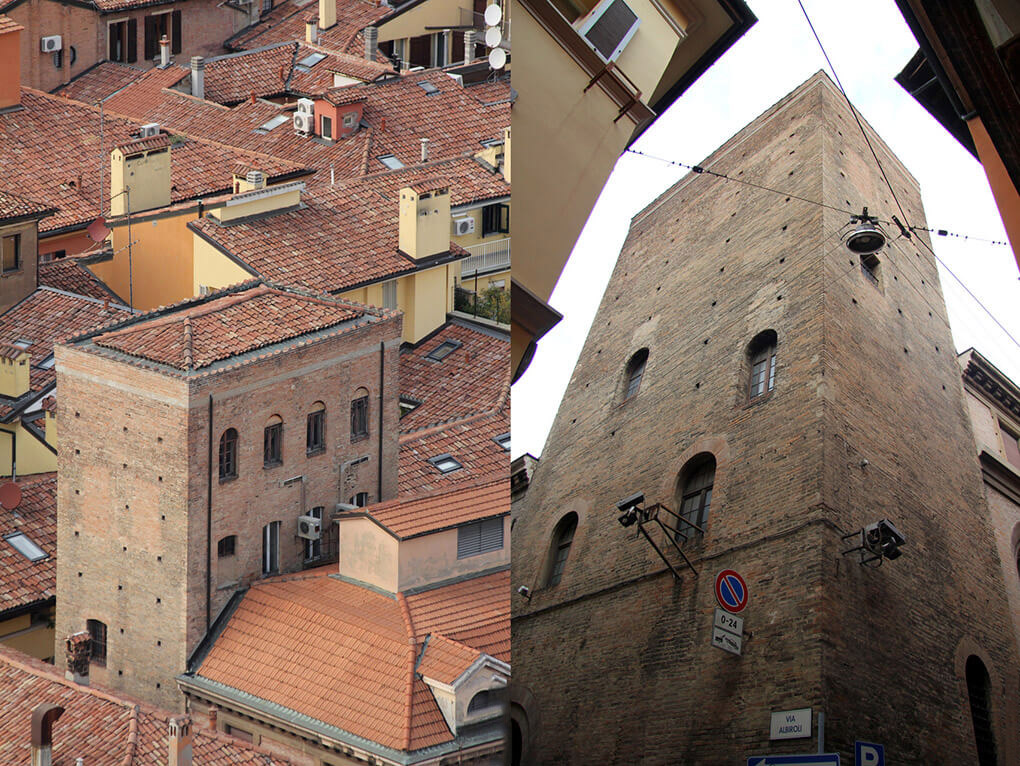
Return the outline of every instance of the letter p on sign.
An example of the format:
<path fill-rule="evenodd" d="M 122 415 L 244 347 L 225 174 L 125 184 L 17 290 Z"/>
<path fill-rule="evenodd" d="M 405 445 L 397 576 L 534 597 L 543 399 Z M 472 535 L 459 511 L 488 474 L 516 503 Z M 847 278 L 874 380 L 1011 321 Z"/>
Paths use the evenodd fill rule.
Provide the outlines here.
<path fill-rule="evenodd" d="M 855 762 L 856 766 L 885 766 L 884 751 L 884 747 L 878 744 L 856 741 L 855 744 Z"/>

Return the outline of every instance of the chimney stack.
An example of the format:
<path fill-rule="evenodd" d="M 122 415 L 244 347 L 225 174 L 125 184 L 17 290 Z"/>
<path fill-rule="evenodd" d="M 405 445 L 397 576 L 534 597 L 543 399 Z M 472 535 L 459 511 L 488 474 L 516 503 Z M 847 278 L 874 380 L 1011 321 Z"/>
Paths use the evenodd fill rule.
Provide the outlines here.
<path fill-rule="evenodd" d="M 211 705 L 208 710 L 208 728 L 212 731 L 216 731 L 217 727 L 218 707 L 214 705 Z"/>
<path fill-rule="evenodd" d="M 475 57 L 476 42 L 477 32 L 473 29 L 469 29 L 464 32 L 464 64 L 469 64 Z"/>
<path fill-rule="evenodd" d="M 159 68 L 166 69 L 170 64 L 170 42 L 166 35 L 163 35 L 160 40 L 160 63 Z"/>
<path fill-rule="evenodd" d="M 200 56 L 193 56 L 191 59 L 191 94 L 197 98 L 204 99 L 204 67 L 205 65 L 204 58 Z"/>
<path fill-rule="evenodd" d="M 26 393 L 30 388 L 30 355 L 26 350 L 12 343 L 0 343 L 0 393 L 7 397 L 16 398 Z"/>
<path fill-rule="evenodd" d="M 451 223 L 449 190 L 440 179 L 426 180 L 415 187 L 400 188 L 398 243 L 399 250 L 417 262 L 449 251 Z"/>
<path fill-rule="evenodd" d="M 86 630 L 71 635 L 67 638 L 65 647 L 67 668 L 64 676 L 69 680 L 82 685 L 89 685 L 89 668 L 91 648 L 91 636 Z"/>
<path fill-rule="evenodd" d="M 33 709 L 31 721 L 31 766 L 52 766 L 52 729 L 54 722 L 64 713 L 64 708 L 51 703 L 41 703 Z"/>
<path fill-rule="evenodd" d="M 367 60 L 371 61 L 375 61 L 377 57 L 378 45 L 378 29 L 373 26 L 368 26 L 363 31 L 365 42 L 365 55 Z"/>
<path fill-rule="evenodd" d="M 420 138 L 421 148 L 421 162 L 423 163 L 427 162 L 428 158 L 428 151 L 429 139 L 424 137 Z"/>
<path fill-rule="evenodd" d="M 319 29 L 324 31 L 329 29 L 336 25 L 336 0 L 318 0 L 319 12 L 318 17 Z"/>
<path fill-rule="evenodd" d="M 317 17 L 306 20 L 305 25 L 305 30 L 306 42 L 312 44 L 316 44 L 318 40 L 318 20 Z"/>
<path fill-rule="evenodd" d="M 265 174 L 259 170 L 251 170 L 246 173 L 245 179 L 250 188 L 249 190 L 257 190 L 264 189 L 266 184 Z"/>
<path fill-rule="evenodd" d="M 0 79 L 0 110 L 20 105 L 20 65 L 21 61 L 20 34 L 25 28 L 7 16 L 0 13 L 0 40 L 0 72 L 5 73 Z"/>
<path fill-rule="evenodd" d="M 191 720 L 189 716 L 179 716 L 170 719 L 168 727 L 168 737 L 169 751 L 168 766 L 192 766 L 192 741 Z"/>

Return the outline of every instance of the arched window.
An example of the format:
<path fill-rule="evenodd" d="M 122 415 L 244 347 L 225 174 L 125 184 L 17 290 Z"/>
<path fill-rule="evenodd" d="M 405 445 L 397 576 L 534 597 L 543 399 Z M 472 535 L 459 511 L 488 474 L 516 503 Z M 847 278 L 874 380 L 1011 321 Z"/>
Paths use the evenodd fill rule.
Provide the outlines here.
<path fill-rule="evenodd" d="M 623 391 L 622 400 L 625 401 L 636 395 L 639 389 L 646 365 L 649 353 L 648 348 L 642 348 L 632 355 L 627 364 L 623 384 Z"/>
<path fill-rule="evenodd" d="M 578 518 L 576 513 L 570 512 L 559 521 L 554 531 L 549 555 L 548 572 L 546 583 L 547 587 L 555 586 L 560 582 L 570 550 L 577 525 Z"/>
<path fill-rule="evenodd" d="M 701 453 L 690 460 L 681 471 L 678 483 L 678 513 L 689 522 L 704 529 L 709 513 L 711 501 L 716 463 L 714 456 L 709 453 Z M 685 525 L 681 525 L 680 533 L 686 535 L 692 530 Z"/>
<path fill-rule="evenodd" d="M 772 330 L 766 330 L 755 337 L 748 346 L 747 355 L 750 362 L 750 377 L 748 393 L 748 399 L 754 399 L 773 390 L 775 382 L 777 334 Z"/>
<path fill-rule="evenodd" d="M 237 478 L 238 456 L 238 432 L 232 428 L 228 428 L 221 436 L 219 444 L 219 477 L 220 481 Z"/>
<path fill-rule="evenodd" d="M 990 682 L 988 673 L 982 661 L 976 655 L 971 655 L 966 661 L 966 679 L 979 766 L 996 766 L 997 759 L 991 719 L 990 692 Z"/>
<path fill-rule="evenodd" d="M 324 451 L 325 447 L 325 403 L 318 401 L 313 404 L 307 417 L 306 438 L 306 453 L 309 455 L 318 453 Z"/>
<path fill-rule="evenodd" d="M 281 417 L 277 415 L 273 415 L 266 424 L 264 431 L 264 467 L 272 467 L 282 464 L 282 438 L 283 422 Z"/>
<path fill-rule="evenodd" d="M 491 708 L 496 708 L 501 706 L 506 695 L 503 689 L 481 690 L 473 696 L 470 701 L 468 706 L 467 713 L 471 714 L 484 711 Z"/>
<path fill-rule="evenodd" d="M 368 437 L 368 390 L 364 388 L 359 388 L 352 399 L 351 404 L 351 440 L 354 441 Z"/>
<path fill-rule="evenodd" d="M 220 539 L 217 544 L 217 551 L 218 559 L 235 555 L 236 543 L 236 535 L 229 535 Z"/>

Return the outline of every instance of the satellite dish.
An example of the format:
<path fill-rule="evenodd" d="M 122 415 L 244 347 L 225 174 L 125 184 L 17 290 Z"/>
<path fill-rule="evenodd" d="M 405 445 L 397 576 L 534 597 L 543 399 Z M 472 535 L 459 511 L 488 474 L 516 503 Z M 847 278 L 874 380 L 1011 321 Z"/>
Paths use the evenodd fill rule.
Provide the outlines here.
<path fill-rule="evenodd" d="M 494 48 L 490 53 L 488 58 L 490 66 L 493 70 L 500 70 L 506 65 L 506 52 L 500 48 Z"/>
<path fill-rule="evenodd" d="M 0 506 L 8 510 L 13 510 L 17 508 L 21 501 L 22 497 L 22 492 L 19 486 L 13 482 L 8 482 L 0 486 Z"/>
<path fill-rule="evenodd" d="M 502 18 L 502 11 L 499 5 L 493 4 L 487 7 L 484 13 L 484 19 L 486 24 L 490 26 L 494 26 L 499 24 Z"/>
<path fill-rule="evenodd" d="M 498 26 L 493 26 L 486 29 L 485 34 L 485 43 L 488 48 L 496 48 L 502 40 L 502 34 Z"/>

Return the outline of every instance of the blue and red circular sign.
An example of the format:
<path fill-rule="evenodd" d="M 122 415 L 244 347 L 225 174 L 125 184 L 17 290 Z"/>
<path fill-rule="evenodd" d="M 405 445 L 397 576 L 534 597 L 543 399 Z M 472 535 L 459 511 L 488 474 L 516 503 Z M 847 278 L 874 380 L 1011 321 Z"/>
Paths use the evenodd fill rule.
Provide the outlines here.
<path fill-rule="evenodd" d="M 718 602 L 726 610 L 733 613 L 740 613 L 747 605 L 749 593 L 746 583 L 740 574 L 732 570 L 722 570 L 717 576 L 715 583 L 715 591 Z"/>

